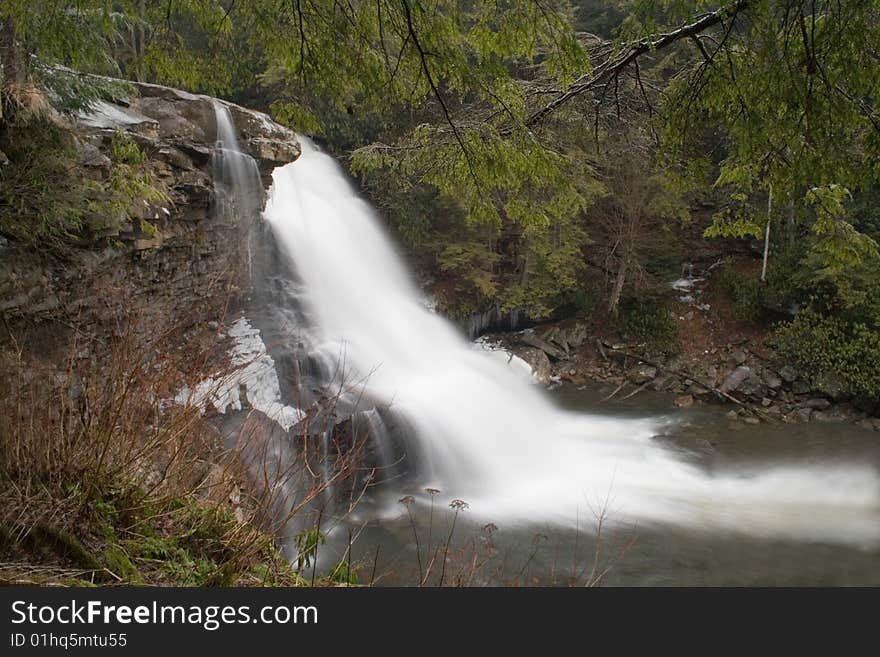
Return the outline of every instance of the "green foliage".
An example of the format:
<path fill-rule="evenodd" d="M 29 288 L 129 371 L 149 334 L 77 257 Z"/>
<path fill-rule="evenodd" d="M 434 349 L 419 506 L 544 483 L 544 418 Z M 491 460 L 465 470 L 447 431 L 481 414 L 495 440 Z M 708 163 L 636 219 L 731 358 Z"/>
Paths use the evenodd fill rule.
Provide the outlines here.
<path fill-rule="evenodd" d="M 755 274 L 745 274 L 736 270 L 730 263 L 726 263 L 717 274 L 716 281 L 719 288 L 734 301 L 734 315 L 739 319 L 754 322 L 759 321 L 764 315 L 764 298 L 766 286 Z"/>
<path fill-rule="evenodd" d="M 110 153 L 113 164 L 106 188 L 107 193 L 102 202 L 89 206 L 96 216 L 103 216 L 111 219 L 104 227 L 111 230 L 118 229 L 121 224 L 131 219 L 132 206 L 136 204 L 161 204 L 170 202 L 166 194 L 153 184 L 151 176 L 147 169 L 147 157 L 130 136 L 118 131 L 111 138 Z M 157 229 L 147 220 L 139 219 L 137 224 L 143 233 L 152 236 L 157 234 Z"/>
<path fill-rule="evenodd" d="M 164 576 L 181 586 L 203 586 L 215 584 L 230 584 L 230 581 L 222 579 L 218 581 L 217 575 L 223 571 L 213 560 L 179 545 L 177 540 L 173 538 L 148 537 L 142 541 L 132 541 L 128 543 L 130 549 L 137 550 L 139 558 L 146 561 L 156 561 Z"/>
<path fill-rule="evenodd" d="M 678 325 L 674 316 L 669 310 L 665 308 L 659 299 L 649 298 L 629 298 L 621 301 L 619 317 L 617 321 L 618 329 L 625 339 L 636 341 L 645 345 L 649 352 L 664 354 L 676 353 L 679 349 L 678 338 Z"/>
<path fill-rule="evenodd" d="M 299 132 L 314 135 L 319 135 L 323 134 L 324 126 L 318 117 L 310 110 L 292 102 L 280 100 L 276 100 L 270 106 L 270 112 L 274 120 Z"/>
<path fill-rule="evenodd" d="M 835 317 L 823 316 L 809 309 L 798 314 L 795 319 L 777 328 L 773 343 L 780 354 L 793 362 L 811 379 L 812 383 L 820 389 L 829 376 L 839 377 L 846 385 L 850 394 L 866 396 L 873 399 L 880 399 L 880 333 L 864 324 Z"/>
<path fill-rule="evenodd" d="M 567 3 L 556 0 L 547 2 L 465 3 L 455 0 L 435 0 L 429 3 L 419 2 L 341 3 L 330 0 L 316 2 L 298 3 L 292 12 L 279 12 L 271 2 L 255 2 L 232 13 L 232 20 L 248 24 L 251 43 L 258 43 L 276 78 L 286 77 L 290 86 L 289 102 L 306 101 L 317 96 L 330 100 L 340 109 L 355 107 L 362 111 L 385 106 L 400 99 L 415 108 L 436 97 L 441 89 L 446 96 L 447 109 L 469 94 L 503 112 L 523 113 L 525 93 L 511 75 L 511 65 L 535 65 L 564 86 L 586 66 L 586 54 L 571 27 L 572 13 Z"/>
<path fill-rule="evenodd" d="M 65 115 L 70 115 L 89 110 L 97 101 L 129 97 L 133 91 L 126 81 L 93 75 L 84 74 L 67 68 L 38 64 L 34 70 L 34 76 L 49 93 L 53 108 Z"/>
<path fill-rule="evenodd" d="M 876 241 L 880 241 L 880 185 L 875 185 L 860 189 L 854 190 L 852 202 L 849 206 L 848 218 L 859 232 L 869 236 Z"/>
<path fill-rule="evenodd" d="M 295 570 L 298 576 L 303 577 L 307 569 L 313 565 L 317 557 L 319 546 L 326 544 L 327 536 L 317 527 L 300 531 L 294 538 L 297 549 L 297 560 Z M 325 575 L 321 577 L 321 581 L 339 584 L 354 585 L 358 584 L 358 577 L 355 569 L 347 561 L 340 561 Z"/>
<path fill-rule="evenodd" d="M 646 272 L 657 279 L 665 281 L 673 280 L 681 274 L 683 262 L 682 256 L 676 247 L 677 245 L 664 243 L 658 248 L 648 248 L 644 249 L 644 267 Z"/>
<path fill-rule="evenodd" d="M 768 284 L 765 300 L 814 296 L 821 307 L 874 326 L 880 316 L 876 220 L 852 213 L 845 189 L 857 195 L 880 184 L 880 133 L 875 90 L 880 88 L 878 0 L 804 3 L 648 0 L 620 3 L 525 2 L 479 3 L 445 0 L 388 2 L 179 0 L 172 3 L 32 0 L 9 0 L 0 6 L 0 21 L 15 34 L 27 70 L 66 112 L 116 92 L 65 67 L 171 83 L 197 91 L 229 94 L 267 106 L 278 119 L 304 132 L 323 135 L 338 152 L 353 152 L 351 162 L 408 247 L 418 250 L 423 269 L 446 285 L 448 309 L 463 313 L 496 304 L 544 318 L 576 295 L 582 279 L 581 252 L 588 239 L 584 212 L 607 190 L 620 210 L 639 196 L 624 190 L 631 161 L 640 164 L 638 183 L 651 192 L 631 216 L 628 254 L 641 258 L 639 244 L 656 225 L 641 218 L 687 218 L 686 198 L 710 194 L 723 199 L 706 236 L 761 238 L 769 220 L 774 248 L 799 241 L 802 257 L 784 265 L 790 283 Z M 72 240 L 95 233 L 108 235 L 129 216 L 129 199 L 158 200 L 141 165 L 120 153 L 108 182 L 78 182 L 64 148 L 26 155 L 7 141 L 0 146 L 16 164 L 0 175 L 0 232 L 33 243 Z M 582 82 L 636 47 L 710 15 L 721 6 L 723 20 L 639 58 L 592 88 Z M 742 285 L 735 293 L 745 315 L 754 315 L 759 289 Z M 618 37 L 600 48 L 575 29 Z M 658 140 L 669 171 L 662 174 L 651 165 Z M 561 101 L 539 121 L 534 114 L 554 101 Z M 768 218 L 766 198 L 772 188 L 775 207 Z M 633 135 L 651 146 L 632 150 Z M 152 236 L 156 227 L 143 221 L 140 231 Z M 618 157 L 621 150 L 636 153 L 627 162 Z"/>
<path fill-rule="evenodd" d="M 132 584 L 141 584 L 143 580 L 137 568 L 121 545 L 114 543 L 107 546 L 101 553 L 100 559 L 105 568 L 125 582 Z"/>
<path fill-rule="evenodd" d="M 417 129 L 409 146 L 374 145 L 357 150 L 352 157 L 352 170 L 373 181 L 377 178 L 398 180 L 400 193 L 430 189 L 429 196 L 436 197 L 452 217 L 462 217 L 464 225 L 452 226 L 437 236 L 436 262 L 441 274 L 455 275 L 463 303 L 456 303 L 459 312 L 470 312 L 486 307 L 486 300 L 497 301 L 506 309 L 519 308 L 535 318 L 547 317 L 563 296 L 577 286 L 577 278 L 582 268 L 581 251 L 588 238 L 582 224 L 582 211 L 603 191 L 586 160 L 580 155 L 562 155 L 545 150 L 531 138 L 502 138 L 488 130 L 459 133 L 466 150 L 445 130 L 424 125 Z M 415 212 L 397 222 L 412 243 L 430 222 L 442 221 L 434 213 Z M 461 233 L 479 236 L 480 240 L 461 241 Z M 505 247 L 515 235 L 516 246 Z"/>
<path fill-rule="evenodd" d="M 113 12 L 110 4 L 104 0 L 79 0 L 75 2 L 62 2 L 58 0 L 5 0 L 0 6 L 0 18 L 14 29 L 17 39 L 21 41 L 27 53 L 35 55 L 37 62 L 45 65 L 60 64 L 80 70 L 86 69 L 104 73 L 111 73 L 117 70 L 110 45 L 114 35 Z M 27 66 L 36 62 L 26 61 Z"/>
<path fill-rule="evenodd" d="M 129 219 L 132 207 L 138 204 L 168 202 L 167 196 L 154 185 L 147 169 L 146 157 L 133 140 L 119 131 L 112 137 L 110 147 L 111 166 L 107 180 L 93 180 L 86 177 L 79 164 L 79 150 L 73 134 L 51 122 L 39 122 L 27 126 L 0 130 L 0 149 L 8 155 L 10 163 L 0 168 L 0 233 L 31 246 L 49 249 L 115 232 Z M 155 234 L 156 229 L 149 222 L 139 220 L 139 225 L 146 234 Z"/>
<path fill-rule="evenodd" d="M 804 267 L 815 276 L 835 278 L 846 261 L 855 262 L 871 248 L 833 207 L 842 200 L 831 195 L 875 183 L 880 175 L 880 136 L 876 106 L 866 101 L 880 85 L 880 68 L 869 53 L 880 37 L 880 25 L 876 18 L 880 4 L 874 0 L 867 2 L 822 0 L 806 5 L 760 0 L 751 2 L 725 27 L 722 42 L 701 37 L 702 51 L 693 43 L 679 48 L 690 53 L 690 64 L 671 80 L 664 98 L 668 119 L 664 131 L 664 144 L 675 160 L 686 154 L 702 157 L 711 149 L 716 155 L 716 187 L 729 191 L 729 200 L 717 215 L 706 236 L 762 237 L 767 220 L 767 191 L 773 189 L 774 207 L 770 221 L 791 230 L 795 220 L 809 220 L 818 238 Z M 658 2 L 642 1 L 628 26 L 630 35 L 659 33 L 666 24 L 676 24 L 715 3 Z M 826 211 L 817 207 L 817 202 L 828 203 Z"/>
<path fill-rule="evenodd" d="M 584 209 L 597 191 L 596 183 L 584 184 L 583 165 L 577 158 L 548 151 L 526 133 L 504 139 L 490 129 L 459 131 L 453 136 L 448 129 L 423 124 L 415 129 L 405 145 L 391 146 L 376 144 L 358 150 L 352 156 L 352 170 L 358 174 L 384 169 L 403 180 L 429 184 L 435 187 L 442 196 L 454 200 L 463 209 L 470 224 L 500 226 L 508 220 L 524 227 L 548 227 L 555 221 L 571 217 Z"/>
<path fill-rule="evenodd" d="M 328 581 L 340 584 L 353 585 L 358 585 L 358 577 L 356 571 L 347 562 L 342 561 L 332 568 L 327 577 Z"/>
<path fill-rule="evenodd" d="M 826 309 L 841 312 L 850 317 L 862 319 L 876 325 L 880 324 L 880 255 L 877 243 L 869 236 L 859 232 L 846 218 L 844 202 L 849 196 L 848 191 L 838 186 L 811 189 L 807 199 L 816 207 L 816 217 L 811 227 L 811 238 L 796 279 L 799 285 L 814 291 Z"/>
<path fill-rule="evenodd" d="M 117 164 L 121 164 L 135 166 L 146 163 L 146 157 L 144 154 L 133 140 L 120 131 L 116 131 L 111 139 L 110 149 L 111 157 Z"/>
<path fill-rule="evenodd" d="M 101 185 L 83 179 L 77 170 L 79 153 L 71 135 L 51 122 L 42 122 L 15 130 L 0 130 L 0 148 L 9 158 L 9 163 L 0 168 L 0 234 L 33 245 L 41 243 L 76 239 L 89 213 L 89 204 L 100 198 Z"/>
<path fill-rule="evenodd" d="M 749 203 L 749 198 L 746 194 L 739 192 L 733 192 L 726 200 L 725 207 L 713 215 L 713 222 L 704 232 L 705 237 L 720 237 L 741 238 L 746 237 L 761 238 L 764 233 L 766 219 L 757 218 L 754 206 Z"/>
<path fill-rule="evenodd" d="M 585 281 L 581 281 L 576 287 L 561 296 L 560 306 L 567 309 L 570 309 L 573 315 L 581 319 L 590 319 L 593 315 L 600 308 L 602 301 L 602 290 L 596 285 L 591 285 Z"/>
<path fill-rule="evenodd" d="M 295 544 L 297 548 L 297 562 L 296 571 L 301 574 L 309 567 L 316 558 L 319 546 L 326 543 L 326 535 L 316 527 L 311 529 L 303 530 L 295 536 Z"/>
<path fill-rule="evenodd" d="M 497 290 L 497 283 L 494 269 L 500 257 L 488 249 L 485 243 L 473 242 L 447 244 L 438 257 L 438 262 L 441 272 L 453 275 L 454 285 L 454 295 L 446 293 L 443 305 L 450 307 L 454 305 L 456 314 L 463 314 L 463 311 L 473 312 L 484 306 L 486 302 L 495 298 Z M 469 309 L 467 302 L 462 303 L 465 299 L 471 301 Z"/>
<path fill-rule="evenodd" d="M 538 228 L 526 228 L 525 233 L 526 256 L 524 264 L 525 272 L 519 281 L 507 285 L 500 297 L 503 310 L 521 309 L 532 319 L 542 319 L 547 317 L 578 289 L 585 266 L 581 255 L 583 246 L 588 242 L 587 235 L 580 222 L 573 218 L 554 222 L 548 229 Z"/>

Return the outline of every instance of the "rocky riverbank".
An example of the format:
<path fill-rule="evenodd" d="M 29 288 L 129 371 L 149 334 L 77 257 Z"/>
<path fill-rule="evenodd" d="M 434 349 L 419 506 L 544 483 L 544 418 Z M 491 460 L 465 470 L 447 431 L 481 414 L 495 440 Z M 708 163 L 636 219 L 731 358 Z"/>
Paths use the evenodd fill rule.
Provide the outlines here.
<path fill-rule="evenodd" d="M 880 431 L 880 419 L 875 401 L 846 397 L 843 387 L 830 376 L 818 386 L 790 364 L 780 361 L 762 344 L 739 337 L 722 344 L 700 345 L 703 349 L 684 348 L 681 353 L 670 357 L 651 357 L 643 353 L 643 345 L 628 343 L 613 334 L 596 336 L 594 323 L 582 320 L 566 320 L 517 332 L 486 335 L 484 340 L 505 348 L 530 364 L 536 381 L 548 386 L 566 383 L 581 385 L 591 382 L 602 382 L 615 386 L 609 400 L 633 397 L 646 390 L 670 393 L 675 406 L 682 408 L 700 404 L 727 404 L 730 418 L 750 424 L 762 423 L 847 422 Z"/>

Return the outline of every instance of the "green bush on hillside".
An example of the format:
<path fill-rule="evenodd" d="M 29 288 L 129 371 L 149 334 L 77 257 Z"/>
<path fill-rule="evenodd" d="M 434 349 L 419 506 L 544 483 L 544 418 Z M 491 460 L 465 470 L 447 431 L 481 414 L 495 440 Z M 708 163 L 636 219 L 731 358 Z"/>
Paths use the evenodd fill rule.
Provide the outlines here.
<path fill-rule="evenodd" d="M 760 320 L 763 315 L 763 308 L 764 286 L 758 277 L 739 272 L 731 264 L 726 264 L 717 275 L 717 283 L 720 289 L 734 302 L 734 314 L 737 319 L 754 322 Z"/>
<path fill-rule="evenodd" d="M 130 218 L 131 208 L 145 202 L 158 204 L 168 202 L 167 197 L 154 183 L 147 170 L 147 158 L 132 139 L 120 132 L 113 135 L 109 150 L 111 163 L 106 180 L 95 180 L 86 176 L 79 162 L 80 155 L 74 134 L 46 119 L 14 130 L 0 128 L 0 148 L 10 160 L 0 168 L 0 234 L 31 246 L 49 250 L 117 231 Z M 154 227 L 146 222 L 140 222 L 141 229 L 149 233 Z"/>
<path fill-rule="evenodd" d="M 679 349 L 678 334 L 678 325 L 673 315 L 662 304 L 659 300 L 652 298 L 631 298 L 624 300 L 621 304 L 617 326 L 624 338 L 637 341 L 644 344 L 647 350 L 653 353 L 667 354 L 676 353 Z"/>
<path fill-rule="evenodd" d="M 829 379 L 838 379 L 846 385 L 846 393 L 880 399 L 880 333 L 862 323 L 821 315 L 812 310 L 806 310 L 797 315 L 793 320 L 777 327 L 772 341 L 779 354 L 794 363 L 817 389 L 833 394 L 833 390 L 822 390 Z"/>

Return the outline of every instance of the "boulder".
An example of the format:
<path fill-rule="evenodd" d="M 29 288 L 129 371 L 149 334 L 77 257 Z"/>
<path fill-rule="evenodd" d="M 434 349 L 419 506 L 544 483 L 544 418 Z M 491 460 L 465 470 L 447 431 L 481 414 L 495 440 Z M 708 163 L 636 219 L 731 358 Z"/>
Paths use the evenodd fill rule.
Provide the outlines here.
<path fill-rule="evenodd" d="M 752 369 L 747 366 L 739 366 L 731 373 L 726 377 L 720 388 L 721 391 L 729 394 L 734 392 L 759 400 L 770 395 L 770 391 L 763 381 Z"/>
<path fill-rule="evenodd" d="M 627 373 L 627 379 L 634 384 L 641 385 L 653 380 L 657 375 L 657 368 L 643 363 L 641 363 L 631 368 Z"/>
<path fill-rule="evenodd" d="M 569 344 L 565 338 L 564 332 L 557 326 L 552 326 L 545 330 L 535 332 L 536 337 L 546 343 L 556 348 L 564 354 L 564 358 L 570 358 L 570 349 Z"/>
<path fill-rule="evenodd" d="M 77 249 L 68 262 L 48 263 L 22 250 L 0 254 L 0 311 L 38 320 L 60 320 L 100 342 L 117 327 L 109 318 L 124 304 L 141 300 L 159 313 L 161 323 L 172 317 L 185 328 L 196 322 L 219 319 L 229 308 L 230 294 L 238 295 L 248 283 L 245 268 L 232 266 L 243 261 L 243 236 L 259 218 L 258 213 L 245 217 L 218 217 L 214 210 L 213 160 L 216 137 L 215 103 L 223 102 L 158 85 L 131 83 L 131 98 L 101 101 L 72 119 L 70 126 L 77 149 L 77 175 L 88 180 L 107 181 L 113 170 L 111 145 L 118 131 L 137 144 L 145 154 L 144 171 L 168 199 L 136 203 L 130 208 L 89 213 L 84 222 L 92 231 L 87 248 Z M 299 155 L 299 145 L 294 132 L 274 123 L 264 114 L 227 104 L 236 125 L 248 125 L 240 135 L 242 149 L 271 160 L 260 160 L 261 170 L 270 169 Z M 106 193 L 96 185 L 86 200 L 99 202 L 106 199 Z M 146 322 L 136 330 L 147 333 L 156 328 Z M 28 272 L 25 278 L 15 272 Z"/>
<path fill-rule="evenodd" d="M 852 401 L 855 408 L 869 415 L 876 415 L 878 408 L 878 401 L 872 398 L 864 396 L 859 396 Z"/>
<path fill-rule="evenodd" d="M 564 360 L 568 355 L 545 340 L 540 337 L 530 328 L 518 334 L 519 339 L 523 344 L 534 347 L 543 351 L 548 356 L 556 360 Z"/>
<path fill-rule="evenodd" d="M 260 137 L 249 140 L 251 154 L 255 159 L 269 164 L 282 165 L 296 160 L 300 154 L 300 148 L 298 142 L 292 141 L 279 141 Z"/>
<path fill-rule="evenodd" d="M 796 369 L 790 365 L 786 365 L 781 368 L 778 371 L 779 376 L 786 382 L 790 384 L 794 382 L 798 377 L 798 373 Z"/>
<path fill-rule="evenodd" d="M 823 410 L 828 408 L 831 406 L 831 402 L 827 399 L 823 398 L 813 398 L 800 403 L 796 406 L 799 408 L 807 408 L 817 410 Z"/>
<path fill-rule="evenodd" d="M 849 392 L 849 388 L 845 381 L 838 375 L 833 372 L 821 372 L 818 376 L 814 377 L 813 384 L 814 389 L 825 394 L 832 399 L 836 401 L 846 398 Z"/>
<path fill-rule="evenodd" d="M 782 379 L 769 369 L 764 369 L 762 373 L 762 378 L 765 384 L 770 388 L 774 390 L 779 389 L 782 385 Z"/>
<path fill-rule="evenodd" d="M 160 132 L 160 123 L 154 119 L 129 106 L 123 106 L 102 100 L 93 104 L 88 111 L 80 114 L 77 119 L 80 126 L 93 129 L 115 131 L 120 130 L 130 133 L 135 133 L 151 139 L 158 139 Z"/>
<path fill-rule="evenodd" d="M 679 408 L 686 408 L 691 407 L 694 403 L 694 397 L 691 395 L 682 395 L 684 396 L 677 397 L 674 401 L 674 405 Z"/>
<path fill-rule="evenodd" d="M 661 372 L 654 380 L 651 385 L 652 389 L 658 392 L 671 389 L 678 384 L 678 377 L 672 374 L 665 372 Z"/>
<path fill-rule="evenodd" d="M 697 397 L 703 397 L 712 394 L 712 391 L 705 387 L 697 383 L 692 383 L 687 387 L 686 392 L 690 395 Z"/>
<path fill-rule="evenodd" d="M 300 145 L 293 131 L 272 121 L 266 114 L 217 99 L 159 85 L 132 82 L 136 96 L 111 102 L 100 101 L 77 117 L 77 123 L 83 128 L 111 133 L 119 130 L 139 138 L 140 146 L 149 145 L 158 150 L 173 148 L 162 154 L 176 168 L 187 168 L 186 162 L 178 156 L 178 152 L 190 159 L 196 167 L 202 168 L 209 164 L 217 136 L 215 104 L 219 103 L 228 109 L 243 149 L 256 159 L 266 180 L 274 167 L 296 160 L 300 153 Z"/>
<path fill-rule="evenodd" d="M 768 389 L 760 377 L 759 377 L 751 373 L 740 385 L 736 391 L 757 400 L 764 398 L 768 393 Z"/>
<path fill-rule="evenodd" d="M 89 142 L 79 144 L 79 154 L 80 164 L 87 167 L 109 170 L 112 163 L 109 157 L 103 153 L 96 145 Z"/>
<path fill-rule="evenodd" d="M 739 366 L 727 376 L 720 387 L 721 392 L 729 393 L 737 391 L 748 378 L 752 376 L 752 373 L 749 367 L 745 366 Z"/>
<path fill-rule="evenodd" d="M 812 420 L 820 422 L 840 422 L 848 419 L 845 414 L 836 412 L 822 411 L 815 411 L 812 416 Z"/>
<path fill-rule="evenodd" d="M 566 335 L 566 339 L 571 347 L 575 349 L 578 349 L 584 345 L 589 338 L 590 334 L 588 326 L 585 322 L 578 321 L 569 327 Z"/>
<path fill-rule="evenodd" d="M 737 365 L 741 365 L 746 362 L 748 358 L 748 354 L 744 350 L 739 348 L 734 348 L 730 353 L 730 357 L 733 362 Z"/>
<path fill-rule="evenodd" d="M 543 385 L 548 385 L 551 381 L 552 368 L 546 353 L 542 350 L 534 347 L 521 348 L 516 350 L 515 354 L 526 362 L 531 367 L 534 378 Z"/>

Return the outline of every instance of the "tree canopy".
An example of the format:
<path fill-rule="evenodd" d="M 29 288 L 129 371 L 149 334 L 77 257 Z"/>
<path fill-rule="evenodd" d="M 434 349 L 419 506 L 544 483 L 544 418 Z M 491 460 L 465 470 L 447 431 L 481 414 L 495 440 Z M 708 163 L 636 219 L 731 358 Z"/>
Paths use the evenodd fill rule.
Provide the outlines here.
<path fill-rule="evenodd" d="M 162 82 L 239 99 L 257 98 L 279 119 L 304 132 L 321 135 L 350 159 L 352 168 L 390 209 L 398 207 L 400 234 L 434 252 L 438 271 L 469 270 L 475 297 L 546 315 L 571 288 L 591 223 L 584 218 L 602 195 L 616 193 L 609 181 L 622 162 L 612 145 L 642 135 L 645 177 L 663 176 L 667 201 L 679 206 L 696 190 L 724 195 L 707 235 L 761 236 L 773 222 L 806 245 L 802 263 L 812 277 L 842 291 L 853 287 L 843 272 L 878 258 L 876 242 L 847 211 L 880 180 L 880 61 L 880 3 L 876 0 L 580 0 L 510 0 L 488 3 L 459 0 L 171 0 L 159 3 L 136 0 L 8 0 L 2 4 L 3 108 L 13 113 L 28 79 L 88 101 L 88 84 L 71 85 L 81 71 Z M 415 205 L 428 201 L 446 212 L 446 218 L 429 217 Z M 440 242 L 432 225 L 446 222 L 446 234 Z"/>

